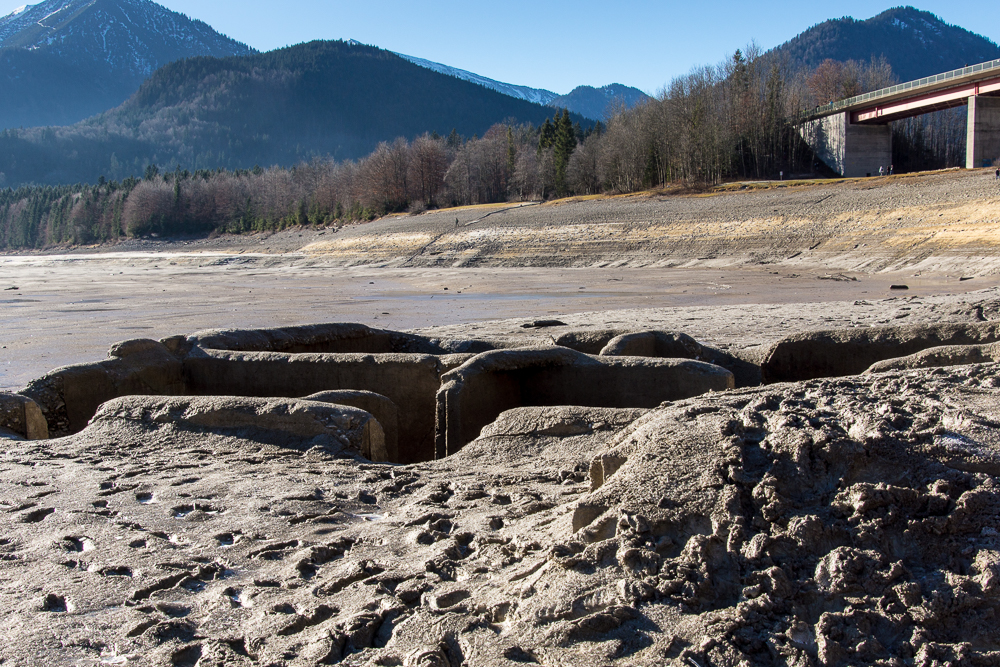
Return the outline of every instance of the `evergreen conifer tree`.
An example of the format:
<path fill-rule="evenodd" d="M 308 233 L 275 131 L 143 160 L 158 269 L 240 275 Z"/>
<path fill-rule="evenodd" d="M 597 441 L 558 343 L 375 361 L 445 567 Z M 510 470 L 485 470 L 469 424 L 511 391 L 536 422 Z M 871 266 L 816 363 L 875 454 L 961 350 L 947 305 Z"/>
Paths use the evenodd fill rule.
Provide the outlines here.
<path fill-rule="evenodd" d="M 557 117 L 555 126 L 554 149 L 554 155 L 556 175 L 556 192 L 557 196 L 563 196 L 567 193 L 566 174 L 570 158 L 577 145 L 576 133 L 569 116 L 568 110 L 564 109 Z"/>
<path fill-rule="evenodd" d="M 539 152 L 553 146 L 555 141 L 556 132 L 556 128 L 548 117 L 546 119 L 541 129 L 539 139 Z"/>

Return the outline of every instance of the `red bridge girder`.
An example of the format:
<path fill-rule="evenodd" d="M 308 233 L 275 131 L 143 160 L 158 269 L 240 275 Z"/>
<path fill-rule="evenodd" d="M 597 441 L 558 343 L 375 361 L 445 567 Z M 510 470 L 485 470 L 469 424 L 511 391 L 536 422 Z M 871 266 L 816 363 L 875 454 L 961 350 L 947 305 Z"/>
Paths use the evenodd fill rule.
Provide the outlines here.
<path fill-rule="evenodd" d="M 1000 77 L 991 79 L 970 83 L 913 97 L 889 101 L 866 108 L 851 111 L 851 122 L 857 124 L 881 124 L 938 110 L 965 105 L 968 98 L 981 95 L 994 95 L 1000 93 Z"/>

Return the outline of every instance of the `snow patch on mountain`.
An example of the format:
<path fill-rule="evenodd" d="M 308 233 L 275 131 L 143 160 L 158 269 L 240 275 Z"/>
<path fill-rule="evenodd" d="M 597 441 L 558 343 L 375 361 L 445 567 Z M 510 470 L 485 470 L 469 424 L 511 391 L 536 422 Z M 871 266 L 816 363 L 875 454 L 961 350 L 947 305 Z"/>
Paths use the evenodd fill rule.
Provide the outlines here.
<path fill-rule="evenodd" d="M 538 89 L 501 82 L 464 70 L 408 55 L 397 53 L 395 54 L 419 66 L 450 76 L 481 85 L 506 95 L 542 105 L 546 105 L 558 96 L 556 93 L 542 89 Z"/>
<path fill-rule="evenodd" d="M 0 47 L 12 47 L 30 50 L 45 48 L 52 54 L 74 62 L 105 62 L 121 76 L 136 79 L 136 85 L 160 66 L 179 58 L 201 55 L 225 56 L 249 54 L 250 49 L 216 32 L 206 25 L 147 0 L 117 0 L 99 3 L 94 0 L 44 0 L 0 19 Z"/>

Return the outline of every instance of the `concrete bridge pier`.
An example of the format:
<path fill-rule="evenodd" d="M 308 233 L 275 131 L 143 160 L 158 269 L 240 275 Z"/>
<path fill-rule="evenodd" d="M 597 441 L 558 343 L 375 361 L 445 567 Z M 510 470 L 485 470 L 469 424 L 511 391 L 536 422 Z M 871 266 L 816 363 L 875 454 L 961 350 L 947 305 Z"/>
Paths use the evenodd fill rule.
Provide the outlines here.
<path fill-rule="evenodd" d="M 995 162 L 1000 161 L 1000 97 L 973 96 L 968 98 L 968 116 L 966 168 L 976 168 L 993 166 Z"/>
<path fill-rule="evenodd" d="M 887 170 L 892 163 L 892 134 L 889 124 L 856 124 L 851 122 L 850 112 L 843 112 L 805 122 L 799 128 L 800 134 L 819 158 L 833 170 L 846 177 L 861 177 L 878 175 L 880 167 Z"/>

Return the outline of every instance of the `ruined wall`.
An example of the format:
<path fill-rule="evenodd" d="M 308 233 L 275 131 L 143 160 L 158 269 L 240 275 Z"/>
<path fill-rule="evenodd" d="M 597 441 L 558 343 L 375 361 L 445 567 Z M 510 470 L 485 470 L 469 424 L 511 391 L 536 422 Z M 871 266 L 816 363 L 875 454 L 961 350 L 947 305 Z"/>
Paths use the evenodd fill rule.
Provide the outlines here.
<path fill-rule="evenodd" d="M 478 436 L 483 426 L 489 424 L 502 412 L 516 407 L 566 405 L 625 408 L 652 408 L 665 401 L 690 397 L 711 391 L 720 391 L 734 387 L 733 375 L 724 369 L 707 363 L 690 360 L 641 358 L 637 357 L 596 357 L 559 347 L 548 347 L 483 353 L 443 376 L 437 402 L 436 453 L 439 458 L 453 453 Z"/>
<path fill-rule="evenodd" d="M 109 359 L 96 363 L 72 365 L 56 369 L 31 383 L 20 393 L 36 402 L 44 414 L 50 434 L 55 438 L 82 430 L 103 402 L 125 395 L 183 395 L 186 391 L 181 362 L 163 345 L 157 341 L 138 339 L 115 344 L 109 352 Z"/>
<path fill-rule="evenodd" d="M 186 339 L 193 345 L 206 349 L 244 351 L 298 353 L 393 353 L 392 332 L 371 328 L 365 325 L 353 323 L 334 323 L 283 328 L 250 330 L 210 330 L 197 332 Z"/>
<path fill-rule="evenodd" d="M 398 406 L 385 396 L 373 392 L 360 390 L 333 390 L 321 392 L 304 397 L 308 400 L 338 405 L 354 407 L 365 411 L 374 416 L 383 429 L 385 440 L 385 452 L 381 457 L 375 456 L 369 458 L 375 462 L 397 462 L 399 457 L 398 444 Z"/>
<path fill-rule="evenodd" d="M 680 358 L 697 359 L 703 354 L 702 346 L 690 336 L 682 333 L 659 331 L 644 331 L 620 335 L 610 340 L 600 351 L 600 356 L 637 356 L 663 358 Z"/>
<path fill-rule="evenodd" d="M 0 393 L 0 437 L 9 436 L 31 440 L 43 440 L 49 437 L 47 424 L 39 405 L 29 398 L 19 395 Z"/>
<path fill-rule="evenodd" d="M 588 329 L 565 332 L 555 340 L 556 345 L 569 348 L 586 354 L 597 355 L 604 349 L 611 340 L 619 336 L 634 333 L 634 330 L 622 329 L 609 329 L 593 330 Z"/>
<path fill-rule="evenodd" d="M 38 404 L 53 435 L 62 436 L 82 430 L 104 402 L 126 395 L 308 397 L 363 408 L 375 416 L 386 433 L 384 450 L 370 452 L 378 460 L 405 463 L 426 461 L 453 453 L 504 410 L 526 406 L 571 405 L 620 408 L 650 408 L 666 401 L 734 387 L 733 373 L 704 361 L 638 356 L 728 358 L 682 334 L 656 331 L 623 333 L 619 330 L 579 332 L 559 338 L 566 344 L 605 351 L 601 359 L 564 347 L 497 349 L 516 344 L 513 340 L 458 340 L 434 339 L 371 328 L 357 324 L 332 324 L 267 330 L 215 330 L 156 341 L 136 340 L 115 345 L 106 361 L 60 368 L 29 384 L 23 395 Z M 482 354 L 447 354 L 453 350 L 485 350 Z M 434 350 L 435 354 L 391 351 L 401 349 Z M 370 351 L 316 352 L 331 349 Z"/>
<path fill-rule="evenodd" d="M 1000 322 L 984 322 L 972 324 L 953 324 L 863 328 L 809 332 L 793 335 L 773 345 L 761 367 L 763 383 L 787 382 L 860 374 L 877 362 L 897 357 L 907 356 L 928 348 L 950 345 L 968 345 L 1000 341 Z"/>
<path fill-rule="evenodd" d="M 517 345 L 509 341 L 499 340 L 457 340 L 433 338 L 413 334 L 373 328 L 357 323 L 332 323 L 280 328 L 248 330 L 238 329 L 206 330 L 192 334 L 176 344 L 188 350 L 194 347 L 217 350 L 296 353 L 365 353 L 372 354 L 403 353 L 441 355 L 460 353 L 477 353 Z"/>
<path fill-rule="evenodd" d="M 347 389 L 370 391 L 387 397 L 398 407 L 399 449 L 399 463 L 409 463 L 434 459 L 434 430 L 435 398 L 441 375 L 447 367 L 441 358 L 430 355 L 402 354 L 295 354 L 264 352 L 237 352 L 195 349 L 183 360 L 188 393 L 196 395 L 227 395 L 300 397 L 324 391 Z"/>

